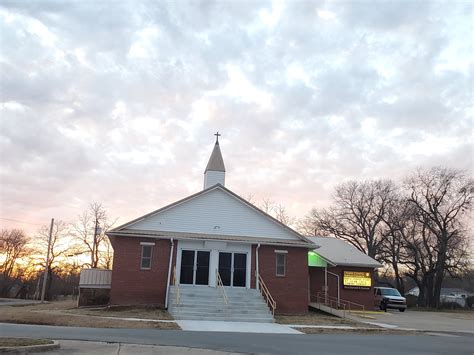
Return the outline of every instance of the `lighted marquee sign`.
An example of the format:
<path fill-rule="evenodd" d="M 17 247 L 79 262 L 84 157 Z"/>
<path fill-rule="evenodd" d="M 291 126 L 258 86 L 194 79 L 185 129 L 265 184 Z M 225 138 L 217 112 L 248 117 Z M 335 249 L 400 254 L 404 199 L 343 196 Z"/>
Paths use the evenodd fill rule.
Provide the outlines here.
<path fill-rule="evenodd" d="M 343 276 L 343 284 L 344 288 L 359 289 L 369 289 L 372 285 L 372 280 L 371 276 L 369 272 L 344 271 Z"/>

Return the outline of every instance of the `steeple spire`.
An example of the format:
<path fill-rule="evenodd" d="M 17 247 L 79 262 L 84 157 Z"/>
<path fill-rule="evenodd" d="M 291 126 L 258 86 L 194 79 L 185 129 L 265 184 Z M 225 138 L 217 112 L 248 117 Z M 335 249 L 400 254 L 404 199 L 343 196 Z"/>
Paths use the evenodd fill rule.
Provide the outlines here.
<path fill-rule="evenodd" d="M 216 141 L 212 152 L 204 173 L 204 189 L 208 188 L 216 184 L 225 185 L 225 167 L 220 148 L 218 140 L 220 135 L 218 131 L 215 135 L 216 137 Z"/>

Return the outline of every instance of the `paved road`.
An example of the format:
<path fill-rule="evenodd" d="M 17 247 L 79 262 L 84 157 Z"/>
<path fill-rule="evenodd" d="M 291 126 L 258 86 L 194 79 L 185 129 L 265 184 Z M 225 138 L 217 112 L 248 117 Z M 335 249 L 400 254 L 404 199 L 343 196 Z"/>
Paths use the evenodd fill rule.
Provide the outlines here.
<path fill-rule="evenodd" d="M 148 344 L 197 348 L 246 353 L 285 354 L 346 354 L 350 353 L 359 354 L 380 354 L 389 355 L 412 354 L 467 354 L 472 355 L 474 347 L 474 338 L 468 335 L 456 337 L 417 335 L 391 335 L 373 334 L 369 335 L 355 334 L 332 334 L 310 335 L 236 333 L 195 332 L 168 330 L 138 329 L 109 329 L 43 326 L 10 324 L 0 323 L 0 336 L 24 336 L 42 338 L 101 341 L 137 344 Z"/>

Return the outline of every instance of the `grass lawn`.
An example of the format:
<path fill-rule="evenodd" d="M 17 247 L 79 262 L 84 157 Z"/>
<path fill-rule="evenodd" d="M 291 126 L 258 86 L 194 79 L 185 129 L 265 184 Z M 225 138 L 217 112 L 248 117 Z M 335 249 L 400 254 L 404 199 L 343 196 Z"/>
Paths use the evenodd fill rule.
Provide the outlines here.
<path fill-rule="evenodd" d="M 26 346 L 39 345 L 43 345 L 52 344 L 53 342 L 54 341 L 43 339 L 39 339 L 17 338 L 1 338 L 0 336 L 0 348 L 5 347 L 15 347 Z"/>
<path fill-rule="evenodd" d="M 137 308 L 129 307 L 121 310 L 107 309 L 96 310 L 88 309 L 76 309 L 77 301 L 58 301 L 45 304 L 41 304 L 22 306 L 0 306 L 0 322 L 24 324 L 54 325 L 63 326 L 93 327 L 102 328 L 143 328 L 166 329 L 180 329 L 176 323 L 172 322 L 161 323 L 159 322 L 135 321 L 115 319 L 111 318 L 99 318 L 103 317 L 144 318 L 147 313 L 146 319 L 173 319 L 165 310 Z"/>

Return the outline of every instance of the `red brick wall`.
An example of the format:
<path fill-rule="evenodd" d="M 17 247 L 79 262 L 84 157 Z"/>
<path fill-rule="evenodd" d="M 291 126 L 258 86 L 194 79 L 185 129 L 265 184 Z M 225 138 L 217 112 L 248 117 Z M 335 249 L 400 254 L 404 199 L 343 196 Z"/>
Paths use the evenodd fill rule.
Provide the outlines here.
<path fill-rule="evenodd" d="M 114 237 L 112 243 L 114 250 L 114 255 L 112 277 L 111 295 L 110 304 L 114 305 L 145 304 L 152 304 L 164 307 L 169 263 L 169 257 L 171 244 L 169 240 L 162 240 L 146 238 Z M 151 270 L 140 270 L 141 248 L 140 242 L 154 242 L 152 258 Z M 177 242 L 175 242 L 175 252 L 177 247 Z"/>
<path fill-rule="evenodd" d="M 306 314 L 308 311 L 308 281 L 307 249 L 303 248 L 287 247 L 278 247 L 262 245 L 259 250 L 259 270 L 260 274 L 277 304 L 276 314 Z M 276 276 L 276 255 L 275 250 L 287 250 L 286 259 L 286 276 Z M 255 248 L 252 248 L 252 260 L 254 260 L 254 254 Z M 255 280 L 252 277 L 252 287 L 254 287 Z"/>
<path fill-rule="evenodd" d="M 328 271 L 339 275 L 340 281 L 340 298 L 346 300 L 364 305 L 367 309 L 372 309 L 374 305 L 373 287 L 367 290 L 355 289 L 343 289 L 343 271 L 370 272 L 372 279 L 372 286 L 374 283 L 374 270 L 369 268 L 347 267 L 337 266 L 339 267 L 329 267 Z M 316 293 L 325 291 L 323 289 L 325 276 L 324 275 L 324 268 L 313 267 L 309 267 L 311 300 L 316 302 Z M 337 278 L 329 273 L 328 275 L 328 294 L 333 297 L 337 297 Z"/>

